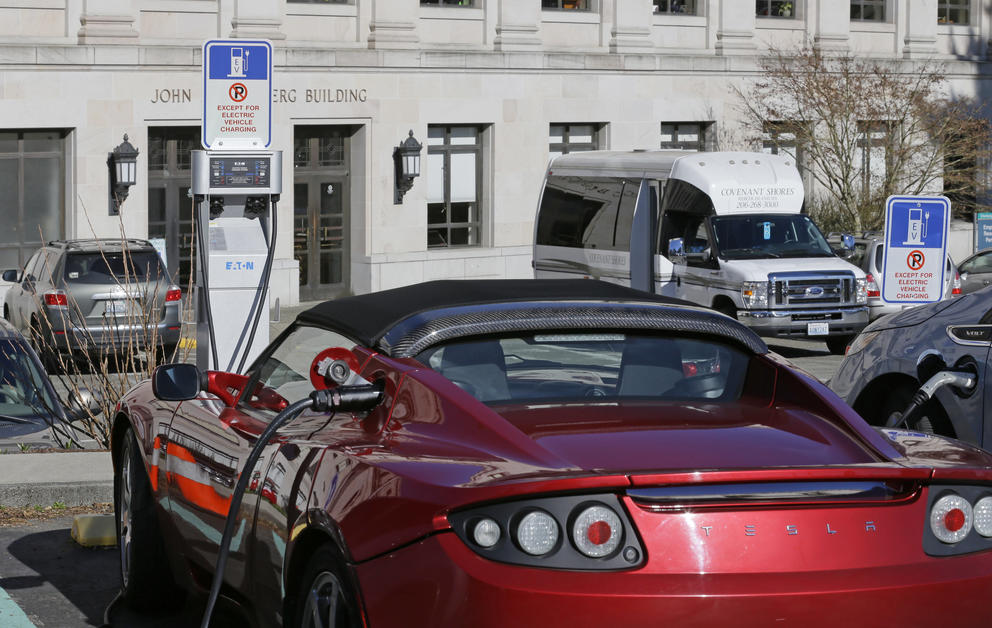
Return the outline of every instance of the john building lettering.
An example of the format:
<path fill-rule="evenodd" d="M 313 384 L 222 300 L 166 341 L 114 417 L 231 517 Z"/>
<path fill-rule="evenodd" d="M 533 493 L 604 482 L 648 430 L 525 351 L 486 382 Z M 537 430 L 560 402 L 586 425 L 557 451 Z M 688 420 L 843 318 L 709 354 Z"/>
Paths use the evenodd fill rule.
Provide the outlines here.
<path fill-rule="evenodd" d="M 191 102 L 191 89 L 163 88 L 157 88 L 154 92 L 150 101 L 152 104 L 167 103 L 186 103 Z"/>

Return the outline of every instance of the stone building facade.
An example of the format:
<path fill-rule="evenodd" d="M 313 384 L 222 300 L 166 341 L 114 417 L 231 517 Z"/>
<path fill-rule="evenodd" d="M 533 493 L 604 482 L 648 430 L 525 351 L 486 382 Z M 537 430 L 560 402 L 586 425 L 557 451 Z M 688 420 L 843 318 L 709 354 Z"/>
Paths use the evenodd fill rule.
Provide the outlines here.
<path fill-rule="evenodd" d="M 274 46 L 272 148 L 284 151 L 283 184 L 272 292 L 283 304 L 377 290 L 437 278 L 530 277 L 533 221 L 542 178 L 550 156 L 567 150 L 678 147 L 717 148 L 720 136 L 740 124 L 730 88 L 755 77 L 758 57 L 771 46 L 786 47 L 808 42 L 820 48 L 894 59 L 936 58 L 946 62 L 949 89 L 966 96 L 984 96 L 989 88 L 990 3 L 972 0 L 793 0 L 651 0 L 0 0 L 0 213 L 7 228 L 0 230 L 0 268 L 21 265 L 42 239 L 125 235 L 160 239 L 172 270 L 188 275 L 190 246 L 189 151 L 198 148 L 202 106 L 201 53 L 205 40 L 235 38 L 268 39 Z M 137 182 L 117 217 L 108 212 L 107 155 L 126 135 L 139 150 Z M 394 202 L 393 150 L 411 132 L 423 144 L 422 173 L 399 203 Z"/>

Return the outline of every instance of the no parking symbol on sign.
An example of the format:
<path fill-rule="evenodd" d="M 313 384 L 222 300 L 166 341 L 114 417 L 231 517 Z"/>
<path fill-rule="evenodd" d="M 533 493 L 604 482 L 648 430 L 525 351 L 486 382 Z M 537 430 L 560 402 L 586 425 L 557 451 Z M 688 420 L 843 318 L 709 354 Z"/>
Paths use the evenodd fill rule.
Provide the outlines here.
<path fill-rule="evenodd" d="M 264 149 L 271 144 L 271 116 L 272 46 L 267 40 L 212 40 L 204 44 L 203 53 L 204 107 L 201 143 L 207 150 L 222 150 Z"/>
<path fill-rule="evenodd" d="M 946 197 L 910 196 L 891 196 L 886 203 L 885 226 L 884 270 L 882 281 L 882 299 L 890 303 L 926 303 L 940 300 L 943 296 L 947 239 L 950 217 L 950 202 Z"/>

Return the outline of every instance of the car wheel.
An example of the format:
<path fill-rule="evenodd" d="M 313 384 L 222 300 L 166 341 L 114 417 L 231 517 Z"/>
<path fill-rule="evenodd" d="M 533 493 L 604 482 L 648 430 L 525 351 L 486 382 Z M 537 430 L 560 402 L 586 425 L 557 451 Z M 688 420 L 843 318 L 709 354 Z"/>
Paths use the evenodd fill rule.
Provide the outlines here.
<path fill-rule="evenodd" d="M 830 336 L 826 338 L 827 347 L 830 353 L 834 355 L 845 355 L 847 348 L 853 340 L 855 336 L 847 335 L 841 336 Z"/>
<path fill-rule="evenodd" d="M 294 621 L 291 625 L 297 628 L 357 628 L 362 625 L 357 597 L 351 590 L 341 568 L 341 562 L 336 553 L 330 545 L 324 545 L 317 549 L 308 562 L 301 580 L 302 585 L 297 595 L 294 607 L 297 611 Z"/>
<path fill-rule="evenodd" d="M 121 594 L 126 603 L 135 608 L 147 608 L 165 598 L 163 593 L 173 591 L 174 587 L 169 573 L 161 537 L 155 513 L 151 489 L 138 449 L 137 441 L 132 430 L 128 428 L 124 436 L 114 486 L 116 523 L 121 572 Z"/>
<path fill-rule="evenodd" d="M 915 411 L 910 418 L 910 424 L 903 427 L 909 429 L 929 433 L 953 437 L 954 431 L 946 414 L 934 398 Z M 907 385 L 901 385 L 888 394 L 881 405 L 877 416 L 870 421 L 874 424 L 884 426 L 901 418 L 901 414 L 909 405 L 916 390 Z"/>

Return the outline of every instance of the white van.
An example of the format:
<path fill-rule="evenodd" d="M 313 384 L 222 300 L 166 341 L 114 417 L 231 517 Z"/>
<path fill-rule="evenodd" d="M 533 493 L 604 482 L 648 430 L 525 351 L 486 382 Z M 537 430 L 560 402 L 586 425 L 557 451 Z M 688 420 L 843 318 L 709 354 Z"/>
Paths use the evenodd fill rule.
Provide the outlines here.
<path fill-rule="evenodd" d="M 848 343 L 868 322 L 865 272 L 837 256 L 815 224 L 804 212 L 804 191 L 800 174 L 789 157 L 762 153 L 657 151 L 593 151 L 572 153 L 556 157 L 549 166 L 539 203 L 535 229 L 534 270 L 537 278 L 585 276 L 615 282 L 695 302 L 735 317 L 766 337 L 823 338 L 832 352 L 843 353 Z"/>

